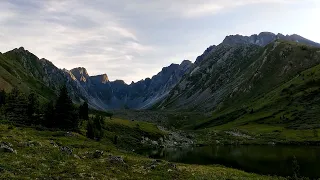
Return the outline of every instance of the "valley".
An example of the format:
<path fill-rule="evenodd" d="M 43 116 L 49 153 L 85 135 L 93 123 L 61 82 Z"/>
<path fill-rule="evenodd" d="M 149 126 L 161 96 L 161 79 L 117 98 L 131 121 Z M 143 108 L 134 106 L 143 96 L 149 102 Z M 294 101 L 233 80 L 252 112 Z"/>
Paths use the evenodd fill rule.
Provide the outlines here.
<path fill-rule="evenodd" d="M 0 95 L 0 175 L 1 179 L 45 178 L 56 179 L 192 179 L 309 179 L 320 178 L 316 165 L 319 161 L 320 129 L 320 44 L 296 35 L 286 35 L 264 32 L 250 36 L 232 35 L 225 38 L 221 44 L 209 46 L 194 62 L 185 59 L 179 64 L 171 64 L 152 77 L 128 84 L 121 80 L 110 81 L 107 74 L 91 76 L 83 66 L 69 70 L 58 68 L 48 60 L 39 58 L 24 48 L 18 48 L 0 55 Z M 38 100 L 36 111 L 29 113 L 30 104 L 34 104 L 34 99 Z M 28 114 L 27 118 L 23 116 L 21 112 Z"/>

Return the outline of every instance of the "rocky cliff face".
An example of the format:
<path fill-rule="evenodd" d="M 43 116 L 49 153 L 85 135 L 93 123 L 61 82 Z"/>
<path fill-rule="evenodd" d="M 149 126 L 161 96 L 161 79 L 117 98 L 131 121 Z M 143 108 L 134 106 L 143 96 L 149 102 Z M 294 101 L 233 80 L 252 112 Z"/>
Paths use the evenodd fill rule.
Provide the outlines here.
<path fill-rule="evenodd" d="M 79 68 L 75 68 L 69 71 L 74 75 L 74 76 L 77 80 L 83 83 L 85 83 L 91 79 L 88 78 L 90 78 L 87 71 L 84 67 L 77 67 Z"/>
<path fill-rule="evenodd" d="M 279 34 L 281 33 L 276 34 L 269 32 L 261 32 L 259 35 L 255 34 L 250 36 L 234 35 L 227 36 L 223 41 L 224 42 L 221 43 L 230 45 L 243 44 L 253 44 L 261 46 L 265 46 L 272 42 L 279 39 L 279 40 L 283 40 L 296 42 L 299 43 L 303 43 L 307 45 L 318 47 L 320 47 L 320 44 L 307 39 L 295 34 L 291 35 L 287 35 Z"/>
<path fill-rule="evenodd" d="M 37 93 L 44 98 L 51 100 L 58 93 L 60 88 L 63 84 L 67 84 L 67 87 L 72 98 L 75 103 L 79 103 L 87 100 L 90 106 L 97 109 L 111 109 L 132 108 L 137 109 L 149 107 L 167 95 L 171 89 L 191 67 L 192 63 L 186 60 L 179 64 L 172 64 L 168 67 L 164 67 L 161 72 L 151 78 L 147 78 L 138 82 L 127 85 L 123 80 L 109 81 L 107 74 L 98 75 L 94 76 L 90 76 L 86 69 L 82 67 L 75 68 L 71 70 L 60 69 L 55 66 L 49 61 L 45 59 L 39 59 L 38 57 L 21 47 L 0 55 L 1 60 L 0 67 L 1 71 L 0 76 L 0 85 L 4 84 L 2 88 L 9 89 L 14 86 L 18 86 L 27 93 L 32 91 Z"/>
<path fill-rule="evenodd" d="M 94 76 L 89 76 L 87 72 L 84 68 L 75 68 L 69 71 L 68 70 L 69 79 L 72 79 L 77 86 L 77 89 L 82 89 L 86 92 L 87 96 L 86 97 L 91 104 L 99 107 L 105 109 L 114 109 L 129 108 L 140 109 L 149 107 L 160 100 L 166 96 L 171 89 L 182 77 L 192 66 L 191 61 L 186 60 L 179 64 L 172 64 L 168 67 L 164 67 L 161 72 L 151 78 L 147 78 L 144 80 L 139 81 L 135 83 L 134 82 L 129 85 L 121 80 L 109 81 L 108 76 L 106 74 Z"/>
<path fill-rule="evenodd" d="M 164 68 L 157 74 L 150 78 L 128 84 L 121 80 L 110 81 L 106 74 L 90 76 L 86 69 L 81 67 L 70 70 L 59 69 L 46 59 L 41 59 L 23 48 L 15 49 L 0 55 L 0 86 L 9 91 L 14 85 L 26 92 L 36 91 L 41 97 L 50 100 L 56 95 L 62 84 L 66 83 L 74 102 L 79 103 L 87 100 L 91 107 L 99 109 L 119 109 L 123 108 L 142 109 L 153 107 L 168 109 L 195 109 L 207 111 L 222 107 L 233 101 L 240 102 L 245 98 L 251 98 L 262 94 L 285 81 L 300 71 L 319 63 L 319 49 L 314 47 L 320 47 L 319 44 L 297 35 L 286 35 L 264 32 L 257 35 L 247 36 L 236 35 L 232 36 L 227 36 L 221 44 L 211 46 L 205 50 L 203 54 L 197 58 L 194 64 L 186 59 L 180 64 L 172 64 Z"/>
<path fill-rule="evenodd" d="M 284 36 L 279 34 L 275 35 L 272 33 L 262 33 L 255 35 L 248 37 L 238 35 L 232 36 L 227 36 L 223 42 L 219 45 L 209 47 L 202 56 L 198 59 L 190 73 L 185 75 L 175 87 L 171 90 L 169 95 L 156 107 L 162 109 L 171 109 L 180 110 L 184 109 L 206 111 L 218 111 L 236 104 L 240 107 L 242 103 L 254 98 L 260 96 L 287 81 L 299 72 L 319 64 L 320 60 L 318 44 L 296 35 Z"/>

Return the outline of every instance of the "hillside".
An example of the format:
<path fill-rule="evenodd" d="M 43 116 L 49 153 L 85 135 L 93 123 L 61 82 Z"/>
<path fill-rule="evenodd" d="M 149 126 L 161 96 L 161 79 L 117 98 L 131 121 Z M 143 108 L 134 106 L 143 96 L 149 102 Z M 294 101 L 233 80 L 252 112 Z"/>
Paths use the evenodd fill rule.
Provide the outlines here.
<path fill-rule="evenodd" d="M 248 179 L 286 179 L 284 178 L 258 175 L 217 165 L 205 166 L 172 163 L 162 160 L 151 159 L 129 152 L 118 150 L 112 139 L 115 134 L 121 137 L 118 142 L 125 144 L 125 138 L 132 138 L 134 134 L 141 139 L 141 135 L 148 137 L 162 137 L 164 134 L 151 124 L 134 122 L 118 119 L 109 122 L 107 119 L 107 130 L 105 130 L 106 138 L 99 142 L 87 138 L 80 133 L 44 130 L 40 131 L 31 128 L 23 127 L 15 127 L 11 125 L 4 124 L 0 124 L 1 153 L 0 166 L 0 179 L 22 179 L 26 178 L 55 179 L 93 179 L 178 179 L 237 179 L 241 178 Z M 139 130 L 135 129 L 137 124 L 142 128 Z M 7 147 L 8 151 L 2 151 L 2 147 Z M 124 134 L 123 130 L 128 132 Z M 131 144 L 130 147 L 136 147 Z"/>
<path fill-rule="evenodd" d="M 91 76 L 84 67 L 78 67 L 70 70 L 60 69 L 46 59 L 41 59 L 23 48 L 15 49 L 0 55 L 0 88 L 8 92 L 15 86 L 27 95 L 33 92 L 40 96 L 40 105 L 35 96 L 25 96 L 19 93 L 17 89 L 8 95 L 2 91 L 0 114 L 0 151 L 0 179 L 20 179 L 24 177 L 36 178 L 119 179 L 281 179 L 283 178 L 253 174 L 248 172 L 286 176 L 298 178 L 301 164 L 301 176 L 318 177 L 317 168 L 307 171 L 306 163 L 312 167 L 316 160 L 302 161 L 306 156 L 295 157 L 296 152 L 305 153 L 309 149 L 299 150 L 286 149 L 287 156 L 273 156 L 269 159 L 258 149 L 249 150 L 249 146 L 241 149 L 226 148 L 222 150 L 218 146 L 248 144 L 260 145 L 261 150 L 267 145 L 271 149 L 278 145 L 320 145 L 320 114 L 320 48 L 318 44 L 297 35 L 283 35 L 264 32 L 258 35 L 246 36 L 227 36 L 221 44 L 210 46 L 193 62 L 186 60 L 179 64 L 173 64 L 163 68 L 156 76 L 128 84 L 121 80 L 110 81 L 107 74 Z M 245 166 L 253 153 L 260 154 L 262 159 L 251 159 L 250 166 Z M 268 171 L 272 163 L 279 163 L 279 169 Z M 217 165 L 210 165 L 214 163 L 248 171 L 245 172 Z M 43 106 L 43 102 L 58 99 L 55 103 L 49 103 Z M 256 164 L 270 164 L 261 169 Z M 55 98 L 63 84 L 59 98 Z M 72 102 L 78 104 L 87 101 L 79 106 L 73 106 Z M 112 113 L 95 110 L 113 110 Z M 285 153 L 277 146 L 278 150 L 273 152 Z M 201 149 L 207 145 L 219 145 Z M 198 164 L 204 165 L 188 165 L 187 163 Z M 315 147 L 312 152 L 318 152 Z"/>
<path fill-rule="evenodd" d="M 168 96 L 158 107 L 164 109 L 182 109 L 219 112 L 230 106 L 241 108 L 245 102 L 269 92 L 270 91 L 286 82 L 302 71 L 319 64 L 320 60 L 319 48 L 313 47 L 298 43 L 278 40 L 264 47 L 249 44 L 237 45 L 230 45 L 220 44 L 198 66 L 193 69 L 189 75 L 184 77 L 173 89 Z"/>
<path fill-rule="evenodd" d="M 87 101 L 92 109 L 142 109 L 187 110 L 207 112 L 216 111 L 236 102 L 242 103 L 244 99 L 253 98 L 269 91 L 287 81 L 299 72 L 318 64 L 317 48 L 319 44 L 297 35 L 286 35 L 263 32 L 257 35 L 247 36 L 236 35 L 227 36 L 221 44 L 211 46 L 205 50 L 203 54 L 197 58 L 194 64 L 186 59 L 180 64 L 173 64 L 163 68 L 158 74 L 140 81 L 127 84 L 122 80 L 110 81 L 107 74 L 91 76 L 83 66 L 69 70 L 57 68 L 54 64 L 45 59 L 40 59 L 35 55 L 23 48 L 15 49 L 0 55 L 1 63 L 0 81 L 1 89 L 8 91 L 14 86 L 18 86 L 24 93 L 36 92 L 44 100 L 48 100 L 55 96 L 62 84 L 66 84 L 74 102 L 79 103 Z"/>
<path fill-rule="evenodd" d="M 214 112 L 212 117 L 199 121 L 192 126 L 189 126 L 188 128 L 200 130 L 200 129 L 209 128 L 217 130 L 234 130 L 236 129 L 255 136 L 258 135 L 262 138 L 267 138 L 273 141 L 294 141 L 311 143 L 313 142 L 318 143 L 320 140 L 318 135 L 320 119 L 319 113 L 320 111 L 319 103 L 320 77 L 320 64 L 299 73 L 295 77 L 269 92 L 258 97 L 247 100 L 242 102 L 242 106 L 235 105 L 231 105 L 223 110 Z"/>
<path fill-rule="evenodd" d="M 0 88 L 9 92 L 15 85 L 25 93 L 36 92 L 45 102 L 55 97 L 60 87 L 64 84 L 66 84 L 73 100 L 76 103 L 87 101 L 92 108 L 101 109 L 147 108 L 162 99 L 189 69 L 193 64 L 189 61 L 185 60 L 180 64 L 172 64 L 168 67 L 164 67 L 161 72 L 151 78 L 147 78 L 136 83 L 126 84 L 121 80 L 110 81 L 106 74 L 94 76 L 90 76 L 85 68 L 75 68 L 71 70 L 61 69 L 57 68 L 53 63 L 45 59 L 40 59 L 35 55 L 21 47 L 0 55 Z"/>

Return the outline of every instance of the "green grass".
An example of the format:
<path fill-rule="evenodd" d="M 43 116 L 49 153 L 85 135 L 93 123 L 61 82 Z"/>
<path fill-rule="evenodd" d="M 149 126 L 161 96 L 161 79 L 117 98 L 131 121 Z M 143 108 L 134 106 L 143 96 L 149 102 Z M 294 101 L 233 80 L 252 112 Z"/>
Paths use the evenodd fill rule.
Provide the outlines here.
<path fill-rule="evenodd" d="M 44 73 L 43 68 L 42 68 L 39 60 L 33 55 L 28 54 L 28 59 L 26 60 L 26 64 L 27 68 L 22 65 L 24 64 L 21 59 L 20 55 L 13 52 L 8 52 L 4 54 L 0 54 L 0 82 L 1 88 L 8 92 L 15 86 L 19 88 L 23 92 L 27 94 L 34 92 L 40 96 L 41 101 L 43 101 L 54 98 L 56 96 L 54 90 L 47 86 L 42 80 Z"/>
<path fill-rule="evenodd" d="M 315 131 L 319 131 L 320 117 L 320 65 L 317 65 L 300 73 L 291 79 L 267 93 L 243 102 L 241 106 L 235 105 L 220 111 L 215 112 L 211 117 L 197 121 L 197 125 L 192 125 L 186 128 L 197 130 L 205 134 L 214 131 L 224 132 L 236 129 L 243 131 L 243 133 L 251 135 L 256 138 L 255 142 L 260 143 L 267 143 L 270 141 L 277 141 L 281 143 L 301 143 L 305 142 L 307 144 L 320 142 L 319 136 L 315 135 Z M 251 142 L 253 141 L 242 140 L 245 142 Z M 229 141 L 234 138 L 229 137 Z"/>
<path fill-rule="evenodd" d="M 147 137 L 153 141 L 157 141 L 161 138 L 165 138 L 163 137 L 167 134 L 166 133 L 160 130 L 159 130 L 157 126 L 151 123 L 139 121 L 131 121 L 117 118 L 113 118 L 111 121 L 108 117 L 105 122 L 105 130 L 106 137 L 112 141 L 114 140 L 115 136 L 117 136 L 117 141 L 116 146 L 123 149 L 130 150 L 135 150 L 145 148 L 151 148 L 149 147 L 145 147 L 146 145 L 140 143 L 142 139 L 142 137 Z"/>
<path fill-rule="evenodd" d="M 123 126 L 129 128 L 134 128 L 132 129 L 139 127 L 140 130 L 150 134 L 159 135 L 165 135 L 167 134 L 160 130 L 159 130 L 156 125 L 151 123 L 139 121 L 131 121 L 118 118 L 114 118 L 110 120 L 106 120 L 107 126 L 118 125 Z"/>
<path fill-rule="evenodd" d="M 26 127 L 15 127 L 5 124 L 0 124 L 0 141 L 11 143 L 17 154 L 1 152 L 0 165 L 1 170 L 0 179 L 42 179 L 46 178 L 53 179 L 59 178 L 60 179 L 133 179 L 285 179 L 276 177 L 262 176 L 233 169 L 220 166 L 205 166 L 178 164 L 174 169 L 169 162 L 162 161 L 153 169 L 150 168 L 152 160 L 142 156 L 128 152 L 118 150 L 114 144 L 106 138 L 99 142 L 88 139 L 81 134 L 75 133 L 71 136 L 66 135 L 65 131 L 49 131 L 43 130 L 41 131 Z M 134 125 L 128 121 L 116 119 L 107 123 L 109 125 L 114 124 L 134 128 Z M 109 155 L 123 157 L 125 164 L 117 163 L 110 161 Z M 72 155 L 59 151 L 62 146 L 70 147 L 73 151 Z M 105 151 L 101 158 L 95 158 L 91 155 L 97 150 Z M 150 130 L 155 129 L 151 125 L 142 123 L 143 129 Z M 59 147 L 54 147 L 51 143 L 53 140 Z M 80 158 L 76 158 L 75 155 Z"/>

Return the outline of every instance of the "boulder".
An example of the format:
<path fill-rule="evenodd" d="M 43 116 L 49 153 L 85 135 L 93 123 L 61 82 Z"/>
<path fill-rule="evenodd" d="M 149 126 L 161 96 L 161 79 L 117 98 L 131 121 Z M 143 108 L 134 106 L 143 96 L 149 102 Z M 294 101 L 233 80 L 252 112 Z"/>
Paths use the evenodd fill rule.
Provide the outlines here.
<path fill-rule="evenodd" d="M 79 159 L 81 159 L 78 155 L 74 154 L 74 156 L 73 154 L 74 158 Z"/>
<path fill-rule="evenodd" d="M 150 169 L 155 169 L 156 167 L 156 165 L 154 164 L 150 166 Z"/>
<path fill-rule="evenodd" d="M 12 144 L 7 142 L 1 142 L 0 145 L 0 152 L 15 153 L 16 155 L 17 151 L 12 148 Z"/>
<path fill-rule="evenodd" d="M 74 151 L 70 148 L 66 146 L 64 146 L 60 148 L 60 152 L 61 151 L 68 154 L 69 155 L 71 155 L 73 152 Z"/>
<path fill-rule="evenodd" d="M 50 143 L 53 147 L 58 147 L 58 146 L 55 142 L 51 140 Z"/>
<path fill-rule="evenodd" d="M 104 152 L 99 150 L 96 150 L 93 154 L 93 155 L 94 158 L 98 158 L 102 157 Z"/>
<path fill-rule="evenodd" d="M 125 163 L 122 157 L 118 156 L 115 156 L 109 155 L 109 160 L 111 163 L 120 164 L 125 164 Z"/>
<path fill-rule="evenodd" d="M 159 145 L 158 144 L 158 142 L 156 141 L 151 141 L 151 144 L 155 146 Z"/>
<path fill-rule="evenodd" d="M 67 137 L 72 137 L 77 136 L 71 132 L 66 132 L 65 135 Z"/>
<path fill-rule="evenodd" d="M 176 164 L 170 163 L 167 165 L 172 168 L 176 169 Z"/>
<path fill-rule="evenodd" d="M 40 146 L 41 148 L 42 144 L 39 142 L 33 141 L 30 141 L 26 142 L 21 142 L 20 145 L 27 147 L 31 147 Z"/>

